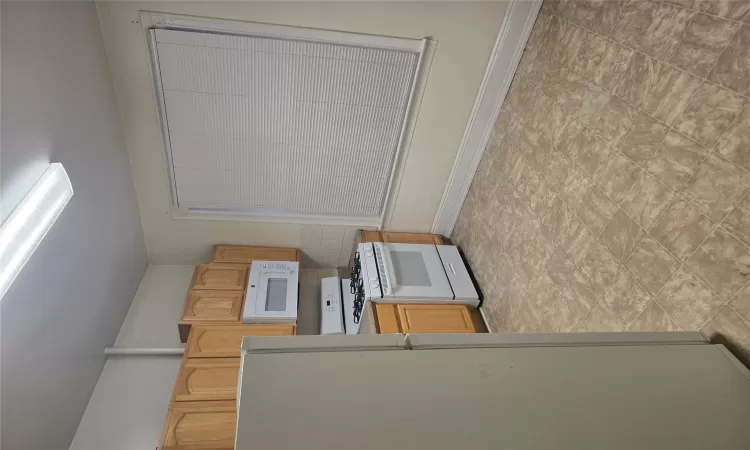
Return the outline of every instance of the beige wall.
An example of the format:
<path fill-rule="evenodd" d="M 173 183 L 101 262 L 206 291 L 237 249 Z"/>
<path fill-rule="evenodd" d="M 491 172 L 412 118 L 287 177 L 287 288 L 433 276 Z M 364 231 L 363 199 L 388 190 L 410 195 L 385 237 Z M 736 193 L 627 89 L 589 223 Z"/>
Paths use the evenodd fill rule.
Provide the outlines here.
<path fill-rule="evenodd" d="M 750 268 L 750 156 L 750 2 L 698 1 L 667 3 L 647 1 L 545 2 L 467 199 L 451 238 L 464 248 L 487 298 L 486 308 L 498 331 L 701 330 L 708 334 L 721 333 L 735 344 L 750 350 L 750 286 L 746 285 Z"/>
<path fill-rule="evenodd" d="M 175 220 L 170 217 L 169 189 L 149 68 L 145 37 L 138 19 L 139 10 L 167 12 L 414 38 L 431 37 L 438 42 L 400 186 L 396 195 L 390 229 L 426 232 L 430 230 L 507 4 L 503 2 L 471 3 L 402 3 L 246 2 L 143 2 L 100 2 L 97 6 L 131 158 L 139 204 L 150 260 L 157 263 L 194 263 L 207 259 L 211 245 L 220 242 L 266 245 L 299 246 L 302 230 L 299 225 L 290 224 Z"/>

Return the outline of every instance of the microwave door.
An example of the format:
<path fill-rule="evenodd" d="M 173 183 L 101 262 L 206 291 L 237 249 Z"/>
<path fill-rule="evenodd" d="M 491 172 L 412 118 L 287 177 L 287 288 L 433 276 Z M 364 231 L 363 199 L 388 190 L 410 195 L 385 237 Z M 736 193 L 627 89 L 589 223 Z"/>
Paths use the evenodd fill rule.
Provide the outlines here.
<path fill-rule="evenodd" d="M 297 297 L 297 285 L 289 278 L 287 274 L 282 272 L 277 273 L 267 272 L 262 274 L 259 284 L 258 296 L 255 300 L 254 314 L 256 318 L 265 318 L 271 321 L 282 321 L 286 318 L 293 319 L 296 315 L 296 304 L 292 304 Z"/>
<path fill-rule="evenodd" d="M 436 247 L 432 245 L 404 244 L 386 244 L 385 249 L 388 274 L 393 286 L 393 297 L 399 299 L 432 299 L 436 300 L 445 299 L 453 299 L 453 293 L 446 275 Z"/>

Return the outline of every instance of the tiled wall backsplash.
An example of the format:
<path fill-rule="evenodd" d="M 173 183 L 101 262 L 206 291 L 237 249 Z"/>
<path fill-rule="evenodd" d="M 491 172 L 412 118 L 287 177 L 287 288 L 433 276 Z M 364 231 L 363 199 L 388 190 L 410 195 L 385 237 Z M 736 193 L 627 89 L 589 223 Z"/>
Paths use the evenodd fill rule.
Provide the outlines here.
<path fill-rule="evenodd" d="M 302 225 L 300 229 L 299 246 L 301 250 L 301 265 L 309 268 L 334 268 L 347 266 L 357 230 L 364 227 L 357 227 L 322 225 Z"/>
<path fill-rule="evenodd" d="M 485 309 L 498 331 L 697 330 L 724 335 L 736 345 L 750 350 L 750 198 L 750 103 L 750 1 L 705 0 L 635 1 L 570 0 L 544 2 L 451 239 L 463 248 L 486 296 Z"/>

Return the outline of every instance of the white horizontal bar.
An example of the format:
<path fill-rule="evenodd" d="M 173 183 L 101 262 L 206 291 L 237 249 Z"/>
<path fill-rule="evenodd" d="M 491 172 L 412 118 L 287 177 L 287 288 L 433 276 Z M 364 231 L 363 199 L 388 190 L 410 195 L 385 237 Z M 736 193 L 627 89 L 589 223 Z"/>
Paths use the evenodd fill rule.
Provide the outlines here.
<path fill-rule="evenodd" d="M 422 45 L 421 39 L 403 38 L 308 28 L 231 20 L 225 19 L 215 19 L 192 16 L 143 11 L 141 15 L 144 27 L 209 32 L 229 34 L 239 34 L 273 38 L 291 39 L 349 45 L 373 47 L 414 52 L 419 52 Z"/>
<path fill-rule="evenodd" d="M 116 355 L 139 356 L 159 356 L 184 355 L 184 348 L 138 348 L 116 347 L 107 347 L 103 350 L 105 355 Z"/>

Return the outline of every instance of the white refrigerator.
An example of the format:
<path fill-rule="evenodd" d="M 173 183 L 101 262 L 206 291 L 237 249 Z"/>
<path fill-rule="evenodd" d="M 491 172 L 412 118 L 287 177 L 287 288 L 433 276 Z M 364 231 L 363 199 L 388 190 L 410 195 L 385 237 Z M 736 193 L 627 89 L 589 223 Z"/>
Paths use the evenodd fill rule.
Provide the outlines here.
<path fill-rule="evenodd" d="M 456 449 L 685 450 L 747 450 L 750 446 L 750 372 L 722 346 L 710 344 L 700 333 L 616 333 L 396 335 L 245 337 L 239 385 L 236 450 L 343 449 Z"/>

